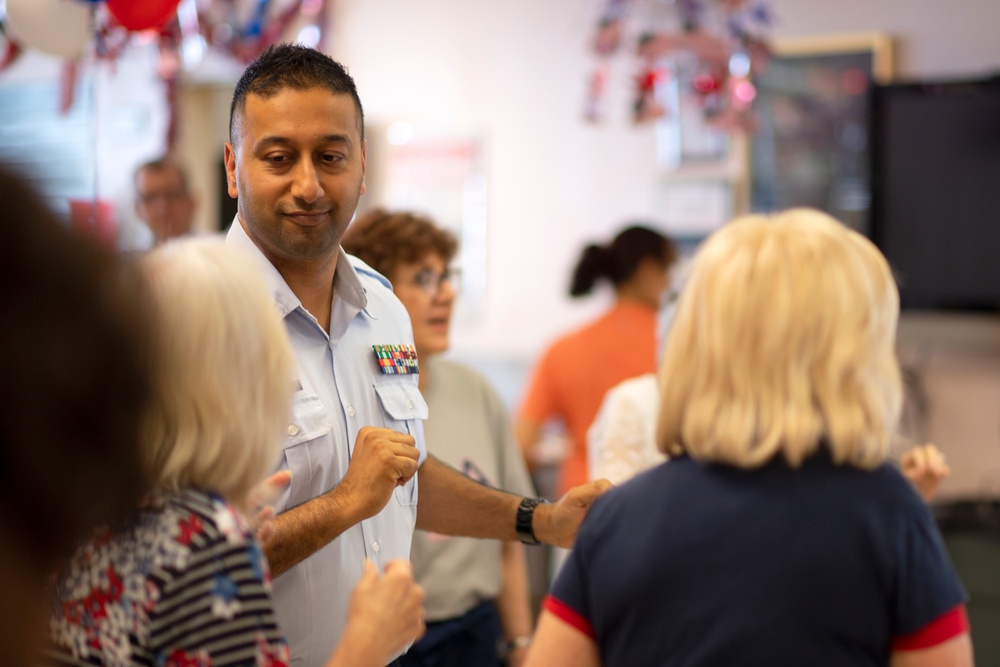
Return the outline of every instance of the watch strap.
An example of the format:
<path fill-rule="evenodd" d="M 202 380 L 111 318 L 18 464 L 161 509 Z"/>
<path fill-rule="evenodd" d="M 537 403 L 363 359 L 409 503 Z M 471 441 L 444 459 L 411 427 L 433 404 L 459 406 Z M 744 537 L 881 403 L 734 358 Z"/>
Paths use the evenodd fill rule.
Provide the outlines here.
<path fill-rule="evenodd" d="M 540 498 L 530 498 L 526 497 L 521 500 L 517 510 L 515 530 L 521 542 L 528 545 L 535 545 L 540 544 L 533 531 L 533 517 L 536 507 L 540 504 L 549 502 Z"/>

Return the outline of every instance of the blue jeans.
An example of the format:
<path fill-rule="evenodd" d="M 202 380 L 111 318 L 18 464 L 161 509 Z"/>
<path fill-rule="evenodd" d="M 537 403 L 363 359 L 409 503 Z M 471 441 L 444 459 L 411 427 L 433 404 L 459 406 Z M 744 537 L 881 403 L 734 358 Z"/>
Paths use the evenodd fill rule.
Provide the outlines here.
<path fill-rule="evenodd" d="M 479 604 L 462 616 L 444 621 L 428 623 L 425 635 L 397 660 L 399 667 L 497 667 L 503 665 L 499 655 L 502 632 L 499 613 L 492 599 Z"/>

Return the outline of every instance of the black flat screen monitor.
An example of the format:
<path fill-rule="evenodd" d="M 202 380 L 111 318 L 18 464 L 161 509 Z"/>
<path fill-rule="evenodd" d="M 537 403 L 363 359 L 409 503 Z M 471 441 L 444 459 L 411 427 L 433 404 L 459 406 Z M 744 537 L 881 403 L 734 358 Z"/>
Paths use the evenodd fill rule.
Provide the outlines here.
<path fill-rule="evenodd" d="M 1000 78 L 968 82 L 904 83 L 874 87 L 872 95 L 872 210 L 869 233 L 891 264 L 899 282 L 902 308 L 907 310 L 1000 312 Z"/>

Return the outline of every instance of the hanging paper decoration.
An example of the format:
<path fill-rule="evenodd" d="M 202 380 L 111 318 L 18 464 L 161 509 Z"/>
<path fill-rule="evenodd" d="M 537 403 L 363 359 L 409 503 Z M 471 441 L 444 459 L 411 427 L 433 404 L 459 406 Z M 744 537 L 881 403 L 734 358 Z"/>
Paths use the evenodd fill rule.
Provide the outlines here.
<path fill-rule="evenodd" d="M 201 33 L 201 24 L 199 19 L 196 0 L 181 0 L 177 9 L 177 24 L 179 35 L 179 49 L 184 70 L 192 70 L 200 64 L 207 49 L 207 40 Z"/>
<path fill-rule="evenodd" d="M 26 45 L 47 53 L 66 58 L 75 58 L 83 54 L 93 34 L 91 17 L 93 8 L 86 3 L 73 0 L 7 0 L 7 21 L 16 40 Z"/>
<path fill-rule="evenodd" d="M 259 56 L 269 45 L 291 39 L 325 51 L 332 0 L 214 0 L 210 2 L 195 0 L 6 0 L 6 18 L 0 13 L 0 71 L 10 65 L 26 46 L 67 58 L 62 70 L 60 108 L 71 108 L 79 64 L 72 61 L 87 52 L 98 61 L 115 63 L 136 33 L 143 32 L 141 39 L 155 39 L 160 51 L 156 74 L 165 81 L 169 119 L 166 140 L 168 150 L 174 145 L 179 121 L 178 87 L 181 71 L 196 68 L 208 48 L 222 51 L 242 62 L 249 62 Z"/>
<path fill-rule="evenodd" d="M 124 27 L 132 31 L 141 31 L 150 29 L 159 28 L 174 16 L 179 0 L 107 0 L 106 4 L 108 9 L 117 21 Z"/>
<path fill-rule="evenodd" d="M 254 0 L 248 15 L 246 6 L 232 0 L 225 0 L 207 8 L 198 17 L 206 37 L 211 44 L 226 51 L 241 62 L 249 62 L 257 57 L 270 45 L 283 40 L 294 39 L 306 32 L 313 36 L 308 46 L 321 47 L 326 29 L 330 0 L 297 0 L 282 2 L 275 0 Z M 298 35 L 291 34 L 294 25 L 304 24 Z"/>
<path fill-rule="evenodd" d="M 0 18 L 0 71 L 2 71 L 15 62 L 22 52 L 22 46 L 9 35 L 2 18 Z"/>
<path fill-rule="evenodd" d="M 662 84 L 669 76 L 669 72 L 664 68 L 648 64 L 636 77 L 636 97 L 633 104 L 633 115 L 636 122 L 643 122 L 657 119 L 665 115 L 666 109 L 657 97 L 658 85 Z"/>
<path fill-rule="evenodd" d="M 591 122 L 600 122 L 604 116 L 604 93 L 606 86 L 606 82 L 609 77 L 608 68 L 603 66 L 597 68 L 592 74 L 588 89 L 585 111 L 585 118 Z"/>
<path fill-rule="evenodd" d="M 600 63 L 599 69 L 606 71 L 608 58 L 618 51 L 630 27 L 637 32 L 635 52 L 640 61 L 632 107 L 635 122 L 646 122 L 662 117 L 667 111 L 659 97 L 662 86 L 669 82 L 688 87 L 684 92 L 692 94 L 700 106 L 707 122 L 729 129 L 750 129 L 754 126 L 752 103 L 756 96 L 752 75 L 764 65 L 769 53 L 766 36 L 771 24 L 771 12 L 762 0 L 672 0 L 668 3 L 651 0 L 609 0 L 597 23 L 592 48 Z M 600 118 L 594 111 L 594 78 L 588 89 L 585 115 L 590 121 Z"/>
<path fill-rule="evenodd" d="M 60 72 L 58 109 L 60 114 L 64 115 L 70 112 L 73 106 L 75 99 L 75 93 L 79 72 L 79 62 L 76 60 L 66 60 L 62 65 Z"/>

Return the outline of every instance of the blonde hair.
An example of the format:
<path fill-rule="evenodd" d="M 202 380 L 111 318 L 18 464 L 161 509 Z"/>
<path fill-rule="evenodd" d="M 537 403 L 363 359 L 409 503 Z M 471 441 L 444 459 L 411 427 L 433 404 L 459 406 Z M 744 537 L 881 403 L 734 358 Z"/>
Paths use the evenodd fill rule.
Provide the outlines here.
<path fill-rule="evenodd" d="M 246 509 L 249 493 L 277 462 L 283 429 L 287 423 L 291 396 L 292 355 L 286 332 L 253 259 L 213 237 L 173 241 L 151 252 L 143 261 L 150 284 L 158 333 L 154 344 L 157 354 L 156 394 L 145 420 L 142 447 L 143 459 L 158 490 L 171 491 L 192 487 L 217 493 L 236 506 Z"/>
<path fill-rule="evenodd" d="M 902 384 L 894 347 L 899 295 L 887 262 L 871 242 L 823 213 L 809 209 L 794 209 L 771 216 L 746 216 L 727 225 L 708 238 L 697 256 L 666 343 L 659 378 L 661 405 L 657 436 L 660 449 L 668 453 L 682 448 L 694 458 L 752 469 L 781 453 L 790 465 L 798 466 L 825 441 L 836 463 L 872 469 L 885 459 L 901 408 Z"/>

